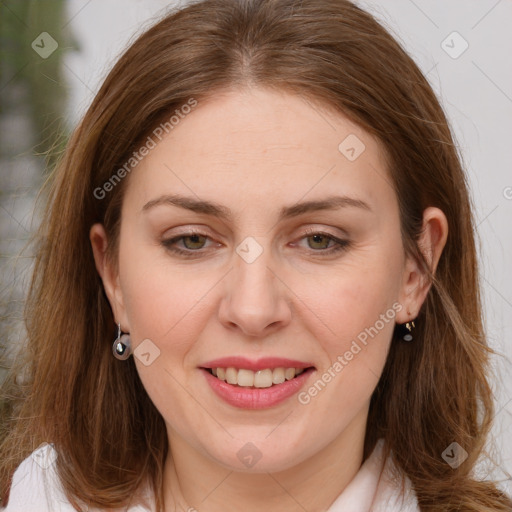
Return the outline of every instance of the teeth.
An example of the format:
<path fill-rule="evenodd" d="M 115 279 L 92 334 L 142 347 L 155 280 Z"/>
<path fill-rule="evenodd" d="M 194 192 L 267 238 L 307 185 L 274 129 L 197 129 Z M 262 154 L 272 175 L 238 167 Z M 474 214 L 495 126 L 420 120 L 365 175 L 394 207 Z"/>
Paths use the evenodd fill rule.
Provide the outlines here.
<path fill-rule="evenodd" d="M 239 386 L 250 387 L 254 385 L 255 378 L 255 374 L 252 371 L 244 369 L 240 369 L 239 371 L 238 369 L 237 381 L 233 383 L 235 383 L 239 385 Z"/>
<path fill-rule="evenodd" d="M 234 368 L 231 367 L 226 369 L 226 381 L 230 384 L 238 384 L 238 371 Z"/>
<path fill-rule="evenodd" d="M 290 380 L 294 378 L 295 374 L 295 368 L 287 368 L 285 371 L 285 376 L 286 380 Z"/>
<path fill-rule="evenodd" d="M 273 370 L 269 369 L 266 369 L 255 372 L 254 377 L 254 386 L 258 388 L 264 388 L 271 387 L 273 383 Z"/>
<path fill-rule="evenodd" d="M 285 380 L 285 369 L 283 368 L 277 368 L 273 370 L 273 374 L 272 379 L 273 384 L 279 384 L 284 382 Z"/>
<path fill-rule="evenodd" d="M 212 373 L 221 380 L 226 381 L 230 384 L 246 387 L 266 388 L 270 387 L 274 384 L 278 384 L 282 383 L 286 380 L 290 380 L 304 372 L 304 368 L 286 368 L 264 369 L 255 372 L 247 369 L 237 369 L 232 367 L 224 368 L 212 368 Z"/>

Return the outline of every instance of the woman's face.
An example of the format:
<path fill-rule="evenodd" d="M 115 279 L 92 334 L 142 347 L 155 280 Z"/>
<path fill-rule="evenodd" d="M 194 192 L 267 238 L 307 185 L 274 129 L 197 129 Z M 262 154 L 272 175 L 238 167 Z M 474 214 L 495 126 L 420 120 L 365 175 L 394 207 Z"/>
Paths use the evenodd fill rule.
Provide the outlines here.
<path fill-rule="evenodd" d="M 370 398 L 383 368 L 395 323 L 409 321 L 420 306 L 412 300 L 409 260 L 403 254 L 397 201 L 379 144 L 370 135 L 342 116 L 327 113 L 301 97 L 259 89 L 241 92 L 232 90 L 196 106 L 156 145 L 129 176 L 122 211 L 118 272 L 106 287 L 118 322 L 131 336 L 136 366 L 146 391 L 165 421 L 172 447 L 185 446 L 198 455 L 234 470 L 277 471 L 292 467 L 347 437 L 362 439 Z"/>

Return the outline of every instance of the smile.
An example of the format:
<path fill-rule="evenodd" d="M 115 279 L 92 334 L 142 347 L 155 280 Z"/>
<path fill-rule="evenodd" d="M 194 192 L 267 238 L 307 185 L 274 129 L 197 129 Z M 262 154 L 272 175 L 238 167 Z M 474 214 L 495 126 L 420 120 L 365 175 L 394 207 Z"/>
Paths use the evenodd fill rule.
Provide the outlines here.
<path fill-rule="evenodd" d="M 274 385 L 282 384 L 286 381 L 290 380 L 301 374 L 305 370 L 302 368 L 286 368 L 280 367 L 273 369 L 270 368 L 257 371 L 253 371 L 248 369 L 237 369 L 232 367 L 226 368 L 219 367 L 210 369 L 210 372 L 220 380 L 225 381 L 230 384 L 242 387 L 268 388 Z"/>
<path fill-rule="evenodd" d="M 215 360 L 198 367 L 203 373 L 210 388 L 216 396 L 226 403 L 237 408 L 248 409 L 265 409 L 278 405 L 300 391 L 316 368 L 309 363 L 281 358 L 266 358 L 255 361 L 240 357 L 231 357 Z"/>

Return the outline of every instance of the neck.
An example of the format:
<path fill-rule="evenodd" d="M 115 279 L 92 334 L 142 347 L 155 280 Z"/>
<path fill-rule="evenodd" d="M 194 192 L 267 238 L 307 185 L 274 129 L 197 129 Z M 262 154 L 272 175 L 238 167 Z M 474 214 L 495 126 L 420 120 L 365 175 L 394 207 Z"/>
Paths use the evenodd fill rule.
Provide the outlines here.
<path fill-rule="evenodd" d="M 264 510 L 286 510 L 290 512 L 319 512 L 326 511 L 357 473 L 363 461 L 363 452 L 367 413 L 366 407 L 333 441 L 307 459 L 297 465 L 279 472 L 250 473 L 230 470 L 196 450 L 182 438 L 176 435 L 169 435 L 170 454 L 166 461 L 164 472 L 164 496 L 166 512 L 184 511 L 219 512 L 260 512 Z"/>

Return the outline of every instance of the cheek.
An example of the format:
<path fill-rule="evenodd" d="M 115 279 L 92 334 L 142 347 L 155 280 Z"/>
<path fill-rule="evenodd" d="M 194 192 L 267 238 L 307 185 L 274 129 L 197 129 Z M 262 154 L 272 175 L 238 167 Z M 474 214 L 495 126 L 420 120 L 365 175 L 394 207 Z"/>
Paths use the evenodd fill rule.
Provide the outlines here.
<path fill-rule="evenodd" d="M 368 407 L 371 396 L 376 387 L 385 364 L 395 323 L 396 307 L 397 303 L 390 304 L 384 296 L 376 297 L 377 293 L 367 293 L 366 289 L 358 290 L 349 287 L 337 289 L 341 292 L 330 306 L 330 313 L 325 315 L 322 322 L 317 322 L 317 328 L 314 332 L 322 357 L 314 379 L 310 383 L 298 396 L 299 403 L 304 407 L 302 413 L 307 415 L 313 423 L 313 428 L 323 429 L 326 437 L 333 436 L 348 426 L 354 417 Z M 328 335 L 324 326 L 318 324 L 329 324 Z M 326 412 L 331 420 L 325 425 Z"/>
<path fill-rule="evenodd" d="M 296 285 L 298 295 L 304 297 L 303 304 L 314 313 L 311 317 L 318 333 L 317 339 L 327 345 L 329 354 L 341 350 L 361 333 L 377 324 L 377 329 L 387 335 L 393 327 L 395 311 L 392 306 L 398 298 L 400 278 L 400 269 L 398 265 L 390 265 L 382 259 L 373 262 L 367 261 L 363 265 L 341 267 L 338 271 L 304 279 Z M 381 315 L 387 315 L 382 324 Z"/>
<path fill-rule="evenodd" d="M 302 316 L 309 319 L 306 328 L 312 332 L 322 353 L 321 366 L 314 384 L 299 398 L 303 404 L 312 403 L 311 411 L 320 414 L 325 406 L 342 418 L 350 417 L 349 411 L 357 410 L 368 401 L 379 379 L 386 360 L 396 320 L 396 314 L 402 307 L 397 301 L 400 286 L 401 270 L 399 258 L 384 257 L 381 251 L 378 256 L 360 259 L 365 263 L 348 264 L 335 273 L 326 274 L 320 278 L 312 279 L 307 286 L 304 281 L 301 292 L 306 299 L 304 308 L 314 313 Z"/>
<path fill-rule="evenodd" d="M 139 341 L 148 338 L 158 346 L 173 343 L 173 354 L 178 354 L 181 347 L 185 347 L 196 339 L 201 327 L 199 320 L 207 302 L 208 293 L 216 284 L 215 276 L 207 274 L 191 277 L 190 270 L 183 271 L 178 268 L 171 268 L 168 262 L 161 255 L 159 249 L 152 247 L 146 247 L 142 244 L 131 244 L 128 240 L 120 251 L 120 266 L 121 286 L 126 312 L 135 346 Z M 124 238 L 130 240 L 129 236 Z"/>

